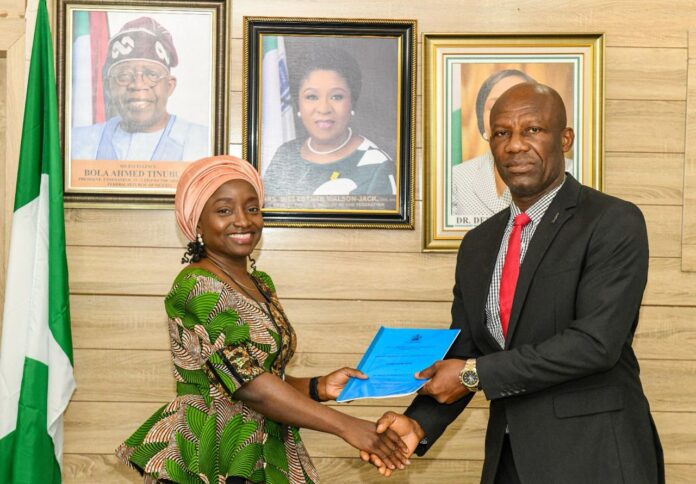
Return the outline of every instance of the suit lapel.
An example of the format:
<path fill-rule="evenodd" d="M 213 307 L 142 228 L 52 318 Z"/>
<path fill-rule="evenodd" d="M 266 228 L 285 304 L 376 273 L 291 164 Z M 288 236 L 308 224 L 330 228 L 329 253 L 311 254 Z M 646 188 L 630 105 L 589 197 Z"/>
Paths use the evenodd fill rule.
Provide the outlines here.
<path fill-rule="evenodd" d="M 581 185 L 572 177 L 567 174 L 564 185 L 559 191 L 543 216 L 530 242 L 520 269 L 519 277 L 517 283 L 510 317 L 505 345 L 505 349 L 508 349 L 516 328 L 520 313 L 525 301 L 530 284 L 539 265 L 553 240 L 566 221 L 573 216 L 575 205 L 576 207 Z"/>

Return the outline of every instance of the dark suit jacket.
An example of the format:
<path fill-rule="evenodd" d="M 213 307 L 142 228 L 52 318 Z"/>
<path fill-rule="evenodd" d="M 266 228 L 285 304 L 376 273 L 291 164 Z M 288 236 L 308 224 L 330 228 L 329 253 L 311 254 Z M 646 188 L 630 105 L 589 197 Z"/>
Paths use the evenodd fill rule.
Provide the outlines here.
<path fill-rule="evenodd" d="M 583 186 L 569 175 L 537 227 L 522 263 L 511 314 L 505 352 L 498 345 L 485 325 L 485 305 L 494 268 L 510 209 L 503 210 L 467 234 L 458 250 L 451 326 L 462 330 L 448 358 L 475 357 L 482 387 L 490 406 L 482 482 L 493 483 L 507 424 L 514 458 L 522 483 L 538 484 L 545 483 L 652 483 L 664 481 L 661 446 L 639 378 L 639 366 L 631 346 L 648 271 L 648 245 L 644 219 L 637 206 Z M 426 432 L 428 446 L 419 446 L 418 453 L 424 453 L 471 400 L 471 394 L 448 406 L 426 396 L 418 396 L 405 413 L 418 421 Z"/>

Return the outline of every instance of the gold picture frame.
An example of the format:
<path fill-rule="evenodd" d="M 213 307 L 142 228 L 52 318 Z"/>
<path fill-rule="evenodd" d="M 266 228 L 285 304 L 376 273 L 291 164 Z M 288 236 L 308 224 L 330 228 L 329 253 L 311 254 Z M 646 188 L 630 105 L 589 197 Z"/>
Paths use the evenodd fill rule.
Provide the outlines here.
<path fill-rule="evenodd" d="M 576 140 L 572 151 L 566 154 L 567 170 L 582 183 L 601 190 L 603 169 L 603 88 L 604 38 L 602 34 L 424 34 L 424 201 L 424 251 L 455 251 L 466 232 L 509 204 L 509 193 L 497 175 L 486 139 L 487 131 L 486 115 L 498 95 L 515 83 L 531 80 L 550 85 L 560 93 L 566 105 L 569 125 L 575 130 Z"/>

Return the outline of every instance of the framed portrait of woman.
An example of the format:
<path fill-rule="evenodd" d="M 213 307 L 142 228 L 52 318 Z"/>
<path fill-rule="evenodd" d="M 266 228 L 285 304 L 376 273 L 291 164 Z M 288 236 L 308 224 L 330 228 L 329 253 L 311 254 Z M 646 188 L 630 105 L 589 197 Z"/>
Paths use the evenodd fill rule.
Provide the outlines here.
<path fill-rule="evenodd" d="M 416 22 L 405 20 L 365 20 L 254 18 L 246 17 L 244 33 L 244 89 L 243 156 L 256 166 L 263 178 L 265 190 L 264 217 L 269 224 L 279 226 L 413 228 L 414 181 L 415 75 L 414 69 Z"/>
<path fill-rule="evenodd" d="M 66 201 L 73 205 L 107 204 L 149 207 L 171 205 L 179 175 L 191 161 L 223 152 L 226 148 L 227 126 L 226 86 L 229 0 L 212 0 L 198 5 L 182 0 L 163 0 L 155 4 L 140 0 L 58 0 L 58 80 L 60 123 L 64 149 Z"/>
<path fill-rule="evenodd" d="M 455 250 L 467 232 L 510 204 L 510 193 L 496 169 L 489 145 L 490 133 L 489 117 L 496 100 L 509 88 L 522 82 L 538 82 L 554 88 L 564 101 L 568 126 L 575 131 L 575 142 L 569 152 L 565 153 L 566 171 L 582 183 L 600 189 L 602 177 L 603 37 L 599 34 L 561 35 L 488 35 L 424 34 L 425 79 L 424 120 L 425 168 L 424 251 Z"/>

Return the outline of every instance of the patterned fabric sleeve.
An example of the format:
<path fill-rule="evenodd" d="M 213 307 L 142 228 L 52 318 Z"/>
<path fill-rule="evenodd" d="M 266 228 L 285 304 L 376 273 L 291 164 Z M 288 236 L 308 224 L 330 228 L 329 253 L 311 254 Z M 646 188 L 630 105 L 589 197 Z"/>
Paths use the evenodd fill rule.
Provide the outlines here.
<path fill-rule="evenodd" d="M 255 349 L 250 337 L 250 328 L 226 302 L 229 292 L 225 290 L 222 282 L 212 277 L 207 271 L 191 269 L 182 271 L 165 300 L 165 305 L 169 318 L 177 323 L 171 330 L 178 333 L 172 335 L 175 371 L 176 378 L 181 383 L 180 390 L 187 384 L 194 384 L 199 391 L 210 383 L 211 377 L 218 380 L 230 395 L 243 385 L 266 371 L 254 355 Z"/>

